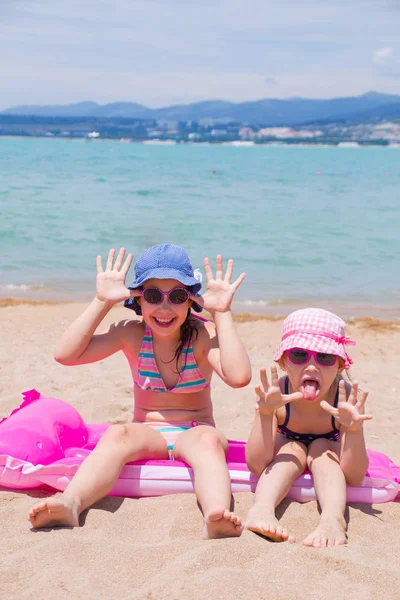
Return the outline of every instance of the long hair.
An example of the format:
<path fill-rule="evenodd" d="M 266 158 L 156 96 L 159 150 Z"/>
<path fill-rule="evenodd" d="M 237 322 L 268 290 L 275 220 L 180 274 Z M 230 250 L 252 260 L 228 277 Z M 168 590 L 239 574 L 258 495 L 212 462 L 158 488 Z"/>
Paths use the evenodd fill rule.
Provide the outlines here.
<path fill-rule="evenodd" d="M 197 340 L 198 332 L 196 320 L 191 317 L 191 309 L 189 306 L 186 318 L 184 322 L 181 326 L 181 332 L 180 340 L 175 352 L 174 356 L 170 362 L 174 360 L 176 361 L 176 365 L 177 373 L 179 374 L 183 372 L 186 366 L 187 360 L 187 354 L 185 354 L 185 360 L 183 365 L 181 369 L 179 369 L 179 359 L 186 345 L 190 345 L 191 342 Z"/>

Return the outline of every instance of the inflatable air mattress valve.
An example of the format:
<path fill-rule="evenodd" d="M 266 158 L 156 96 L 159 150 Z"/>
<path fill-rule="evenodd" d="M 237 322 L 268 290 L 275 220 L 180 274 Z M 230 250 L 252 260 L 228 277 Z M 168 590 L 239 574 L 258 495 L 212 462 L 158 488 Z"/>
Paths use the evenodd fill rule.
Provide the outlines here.
<path fill-rule="evenodd" d="M 64 490 L 84 459 L 93 449 L 109 425 L 105 424 L 86 424 L 76 410 L 65 401 L 45 397 L 33 389 L 23 394 L 23 404 L 0 422 L 0 487 L 11 489 L 31 489 L 46 485 L 56 490 Z M 185 462 L 148 460 L 125 465 L 110 495 L 131 497 L 154 496 L 177 493 L 189 493 L 194 491 L 192 470 Z M 382 503 L 400 499 L 400 469 L 384 454 L 369 450 L 370 466 L 361 485 L 347 488 L 347 502 Z M 248 471 L 245 460 L 245 442 L 230 440 L 227 459 L 233 492 L 249 492 L 255 489 L 257 478 Z M 289 492 L 288 497 L 300 503 L 316 499 L 311 474 L 307 472 L 297 479 Z"/>

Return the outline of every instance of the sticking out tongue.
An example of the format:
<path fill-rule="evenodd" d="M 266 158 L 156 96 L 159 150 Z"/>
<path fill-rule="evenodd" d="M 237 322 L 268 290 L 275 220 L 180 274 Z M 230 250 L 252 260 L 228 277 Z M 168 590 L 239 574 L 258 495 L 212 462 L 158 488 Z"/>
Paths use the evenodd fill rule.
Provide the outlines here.
<path fill-rule="evenodd" d="M 302 394 L 303 392 L 304 399 L 309 400 L 315 400 L 319 393 L 319 383 L 315 380 L 313 380 L 309 379 L 311 380 L 306 380 L 302 383 L 301 388 Z"/>

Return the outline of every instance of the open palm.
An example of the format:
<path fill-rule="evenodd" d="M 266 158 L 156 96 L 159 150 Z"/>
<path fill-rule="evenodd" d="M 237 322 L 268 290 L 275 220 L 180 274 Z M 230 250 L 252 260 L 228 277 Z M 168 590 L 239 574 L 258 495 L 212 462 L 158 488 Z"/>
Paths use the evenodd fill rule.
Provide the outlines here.
<path fill-rule="evenodd" d="M 96 262 L 97 266 L 96 294 L 98 299 L 105 302 L 111 302 L 116 303 L 126 299 L 132 297 L 132 293 L 125 285 L 126 276 L 132 262 L 132 254 L 128 254 L 124 263 L 125 249 L 121 248 L 114 263 L 116 250 L 112 248 L 109 252 L 105 270 L 103 269 L 101 256 L 97 256 Z"/>
<path fill-rule="evenodd" d="M 261 385 L 259 384 L 255 387 L 255 391 L 258 397 L 256 407 L 260 414 L 265 416 L 273 413 L 280 408 L 290 402 L 302 399 L 304 395 L 300 392 L 295 392 L 291 394 L 282 394 L 280 388 L 278 374 L 276 366 L 271 366 L 271 383 L 269 383 L 265 368 L 260 369 L 260 375 Z"/>
<path fill-rule="evenodd" d="M 224 274 L 222 259 L 222 255 L 217 255 L 216 260 L 216 272 L 215 279 L 208 258 L 204 258 L 204 265 L 206 277 L 207 288 L 203 297 L 204 308 L 212 314 L 216 312 L 225 312 L 229 311 L 234 294 L 244 279 L 246 274 L 242 273 L 232 284 L 231 281 L 234 261 L 229 259 L 225 275 Z"/>
<path fill-rule="evenodd" d="M 346 397 L 345 383 L 342 379 L 339 383 L 339 399 L 337 409 L 325 401 L 321 401 L 321 407 L 338 420 L 343 427 L 348 430 L 353 431 L 361 429 L 365 420 L 373 419 L 371 414 L 365 414 L 365 403 L 368 396 L 368 391 L 362 391 L 358 394 L 358 384 L 355 380 L 352 385 L 348 399 Z"/>

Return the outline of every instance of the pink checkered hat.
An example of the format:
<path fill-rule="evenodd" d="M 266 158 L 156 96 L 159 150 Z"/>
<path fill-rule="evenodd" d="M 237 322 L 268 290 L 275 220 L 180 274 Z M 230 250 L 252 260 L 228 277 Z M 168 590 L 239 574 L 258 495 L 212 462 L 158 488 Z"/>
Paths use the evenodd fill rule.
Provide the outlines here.
<path fill-rule="evenodd" d="M 286 318 L 283 324 L 283 330 L 280 344 L 275 353 L 274 357 L 274 361 L 279 361 L 286 350 L 297 348 L 330 354 L 334 354 L 342 358 L 345 362 L 345 369 L 348 369 L 353 362 L 347 353 L 344 346 L 346 344 L 355 345 L 355 342 L 345 335 L 345 322 L 340 318 L 334 314 L 323 309 L 311 308 L 306 308 L 294 312 Z"/>

